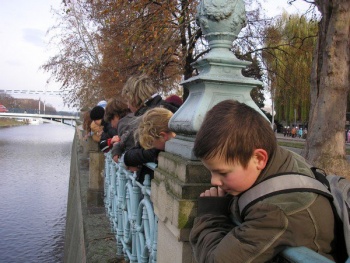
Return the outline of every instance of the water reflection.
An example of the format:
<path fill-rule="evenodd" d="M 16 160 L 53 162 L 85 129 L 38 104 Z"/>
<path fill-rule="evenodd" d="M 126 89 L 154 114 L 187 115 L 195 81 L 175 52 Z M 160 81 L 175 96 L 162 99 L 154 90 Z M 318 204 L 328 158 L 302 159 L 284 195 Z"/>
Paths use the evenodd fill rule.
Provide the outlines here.
<path fill-rule="evenodd" d="M 0 129 L 0 241 L 0 262 L 49 262 L 62 262 L 67 198 L 68 190 L 71 148 L 75 128 L 60 124 L 42 124 Z"/>

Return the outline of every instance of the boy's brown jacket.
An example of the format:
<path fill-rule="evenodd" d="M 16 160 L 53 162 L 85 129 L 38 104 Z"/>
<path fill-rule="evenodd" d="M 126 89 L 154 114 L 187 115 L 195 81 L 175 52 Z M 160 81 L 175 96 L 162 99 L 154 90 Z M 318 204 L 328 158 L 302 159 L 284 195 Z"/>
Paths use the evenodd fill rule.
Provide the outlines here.
<path fill-rule="evenodd" d="M 244 219 L 240 218 L 237 202 L 239 197 L 203 197 L 198 200 L 198 216 L 195 220 L 190 236 L 190 241 L 193 248 L 195 257 L 198 263 L 207 262 L 223 263 L 248 262 L 267 262 L 272 259 L 287 246 L 305 246 L 333 260 L 335 254 L 334 245 L 334 217 L 329 200 L 315 193 L 303 192 L 282 194 L 267 198 L 249 207 L 244 215 Z M 278 146 L 276 151 L 259 177 L 257 183 L 274 174 L 286 172 L 297 172 L 313 176 L 312 171 L 308 168 L 308 164 L 300 157 Z M 238 226 L 233 225 L 235 221 Z"/>

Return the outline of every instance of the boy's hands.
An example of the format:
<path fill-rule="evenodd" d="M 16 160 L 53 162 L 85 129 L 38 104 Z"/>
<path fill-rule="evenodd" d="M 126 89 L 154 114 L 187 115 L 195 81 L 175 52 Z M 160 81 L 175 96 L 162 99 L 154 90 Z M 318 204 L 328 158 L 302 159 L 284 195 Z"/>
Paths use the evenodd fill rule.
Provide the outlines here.
<path fill-rule="evenodd" d="M 201 196 L 199 197 L 221 197 L 225 196 L 225 191 L 223 190 L 219 187 L 212 187 L 199 195 Z"/>

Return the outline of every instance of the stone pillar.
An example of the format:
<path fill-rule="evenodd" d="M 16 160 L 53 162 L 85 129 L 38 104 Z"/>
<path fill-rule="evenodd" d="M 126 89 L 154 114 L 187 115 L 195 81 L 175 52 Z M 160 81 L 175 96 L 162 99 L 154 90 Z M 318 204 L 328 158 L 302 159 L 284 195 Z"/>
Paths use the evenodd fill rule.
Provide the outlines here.
<path fill-rule="evenodd" d="M 104 153 L 101 152 L 96 141 L 95 143 L 90 136 L 87 140 L 88 140 L 88 145 L 92 148 L 89 148 L 89 188 L 87 194 L 87 198 L 88 206 L 97 206 L 101 207 L 104 206 L 103 198 L 104 186 L 104 176 L 103 174 L 105 162 L 105 158 Z"/>
<path fill-rule="evenodd" d="M 87 109 L 81 110 L 79 125 L 76 126 L 76 133 L 78 137 L 79 145 L 79 150 L 81 153 L 82 158 L 81 161 L 89 163 L 89 189 L 87 193 L 87 201 L 90 206 L 103 206 L 104 176 L 103 174 L 105 157 L 103 153 L 100 151 L 98 143 L 93 140 L 90 136 L 85 139 L 84 138 L 86 131 L 83 130 L 82 126 L 84 113 L 88 110 Z"/>
<path fill-rule="evenodd" d="M 96 151 L 92 152 L 91 150 L 90 154 L 89 167 L 89 188 L 93 190 L 102 191 L 104 190 L 104 177 L 103 173 L 105 162 L 105 158 L 104 154 L 100 151 Z"/>
<path fill-rule="evenodd" d="M 157 262 L 185 263 L 194 262 L 190 245 L 188 241 L 191 228 L 197 212 L 197 200 L 200 193 L 209 188 L 210 184 L 210 174 L 196 158 L 193 153 L 193 147 L 195 136 L 203 121 L 206 112 L 219 102 L 228 99 L 234 99 L 247 104 L 255 109 L 265 116 L 250 97 L 250 90 L 262 82 L 250 78 L 245 78 L 240 71 L 247 66 L 249 62 L 238 60 L 230 50 L 235 39 L 245 23 L 245 10 L 243 0 L 203 0 L 198 4 L 197 20 L 210 46 L 210 52 L 193 64 L 200 74 L 182 82 L 182 85 L 189 89 L 189 97 L 171 119 L 169 125 L 171 130 L 175 131 L 176 137 L 166 143 L 165 152 L 160 154 L 159 161 L 152 184 L 151 198 L 154 206 L 155 213 L 158 217 L 158 239 Z"/>
<path fill-rule="evenodd" d="M 189 233 L 193 224 L 193 220 L 196 215 L 196 201 L 200 193 L 205 190 L 210 186 L 210 174 L 199 161 L 192 161 L 170 153 L 162 152 L 158 158 L 158 167 L 155 171 L 151 186 L 151 199 L 153 203 L 155 213 L 158 217 L 157 262 L 188 263 L 195 262 L 192 256 L 192 251 L 189 242 Z"/>

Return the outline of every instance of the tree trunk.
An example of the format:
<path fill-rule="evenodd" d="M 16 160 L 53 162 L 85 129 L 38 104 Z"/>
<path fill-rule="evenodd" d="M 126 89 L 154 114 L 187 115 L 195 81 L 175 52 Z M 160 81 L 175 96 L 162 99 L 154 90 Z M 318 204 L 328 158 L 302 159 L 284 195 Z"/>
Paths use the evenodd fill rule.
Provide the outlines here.
<path fill-rule="evenodd" d="M 345 133 L 346 111 L 350 80 L 349 70 L 350 50 L 350 0 L 315 0 L 315 3 L 322 15 L 319 25 L 318 43 L 315 50 L 311 80 L 311 106 L 309 118 L 309 126 L 308 135 L 305 148 L 305 158 L 315 166 L 325 169 L 329 173 L 333 173 L 346 176 L 350 176 L 350 167 L 349 163 L 346 159 L 345 144 Z"/>

